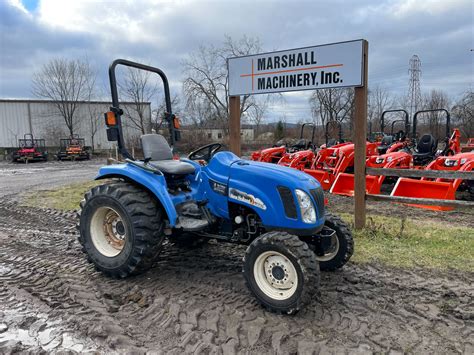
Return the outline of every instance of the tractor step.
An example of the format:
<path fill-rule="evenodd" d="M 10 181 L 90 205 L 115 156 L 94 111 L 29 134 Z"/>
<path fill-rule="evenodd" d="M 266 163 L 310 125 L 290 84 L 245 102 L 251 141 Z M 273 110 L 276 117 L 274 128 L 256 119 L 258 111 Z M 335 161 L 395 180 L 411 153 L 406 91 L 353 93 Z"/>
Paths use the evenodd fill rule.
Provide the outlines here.
<path fill-rule="evenodd" d="M 181 228 L 184 230 L 182 231 L 194 232 L 202 230 L 207 227 L 209 223 L 207 220 L 199 218 L 193 218 L 185 216 L 180 216 L 179 218 L 179 222 L 177 226 L 177 228 Z"/>

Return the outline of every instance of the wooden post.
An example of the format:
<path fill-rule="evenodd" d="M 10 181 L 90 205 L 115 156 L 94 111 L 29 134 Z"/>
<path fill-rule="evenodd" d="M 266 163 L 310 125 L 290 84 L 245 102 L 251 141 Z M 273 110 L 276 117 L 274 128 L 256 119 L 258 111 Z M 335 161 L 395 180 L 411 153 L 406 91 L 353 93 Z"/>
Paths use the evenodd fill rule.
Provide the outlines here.
<path fill-rule="evenodd" d="M 241 120 L 240 113 L 240 96 L 230 96 L 229 99 L 229 113 L 230 117 L 229 128 L 230 140 L 229 142 L 230 146 L 230 150 L 235 154 L 240 157 L 241 153 L 240 118 Z"/>
<path fill-rule="evenodd" d="M 354 166 L 354 225 L 356 229 L 361 229 L 365 227 L 366 219 L 366 189 L 365 170 L 366 152 L 367 122 L 367 108 L 368 86 L 368 42 L 363 40 L 363 87 L 355 87 L 355 128 L 354 141 L 355 145 Z"/>

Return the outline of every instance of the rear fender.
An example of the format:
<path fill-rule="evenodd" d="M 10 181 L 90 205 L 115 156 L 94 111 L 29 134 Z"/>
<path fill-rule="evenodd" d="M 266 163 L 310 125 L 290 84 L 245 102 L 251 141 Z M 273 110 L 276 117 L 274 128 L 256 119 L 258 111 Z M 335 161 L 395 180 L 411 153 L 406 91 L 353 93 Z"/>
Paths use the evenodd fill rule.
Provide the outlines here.
<path fill-rule="evenodd" d="M 97 180 L 111 178 L 120 178 L 138 185 L 149 191 L 161 204 L 168 217 L 170 226 L 174 227 L 176 225 L 177 217 L 177 212 L 167 190 L 165 177 L 129 164 L 118 164 L 103 167 L 99 170 L 99 174 L 94 178 Z"/>

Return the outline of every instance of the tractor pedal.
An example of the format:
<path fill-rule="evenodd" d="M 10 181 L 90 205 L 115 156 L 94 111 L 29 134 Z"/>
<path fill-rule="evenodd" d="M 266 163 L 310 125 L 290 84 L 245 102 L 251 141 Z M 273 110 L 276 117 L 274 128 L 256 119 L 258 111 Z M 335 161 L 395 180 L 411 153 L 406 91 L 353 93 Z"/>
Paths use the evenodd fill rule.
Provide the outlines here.
<path fill-rule="evenodd" d="M 209 224 L 210 223 L 206 220 L 198 218 L 193 218 L 185 216 L 180 216 L 179 218 L 179 222 L 176 227 L 181 228 L 185 231 L 193 232 L 202 230 L 208 226 Z"/>
<path fill-rule="evenodd" d="M 179 206 L 178 210 L 180 215 L 187 217 L 196 219 L 200 219 L 203 216 L 201 210 L 195 202 L 187 202 Z"/>

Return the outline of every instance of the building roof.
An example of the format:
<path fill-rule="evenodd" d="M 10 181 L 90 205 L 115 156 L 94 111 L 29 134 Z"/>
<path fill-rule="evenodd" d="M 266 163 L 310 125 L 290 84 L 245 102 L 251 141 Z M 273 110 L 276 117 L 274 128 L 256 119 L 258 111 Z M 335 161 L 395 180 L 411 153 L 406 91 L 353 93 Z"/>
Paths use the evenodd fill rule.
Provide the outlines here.
<path fill-rule="evenodd" d="M 31 99 L 4 99 L 0 98 L 0 103 L 50 103 L 54 103 L 57 102 L 53 100 Z M 111 105 L 113 103 L 110 101 L 102 101 L 93 100 L 89 101 L 78 101 L 78 103 L 97 104 Z M 125 101 L 121 102 L 119 103 L 129 105 L 136 104 L 135 102 Z M 151 102 L 142 102 L 141 104 L 151 105 Z"/>

